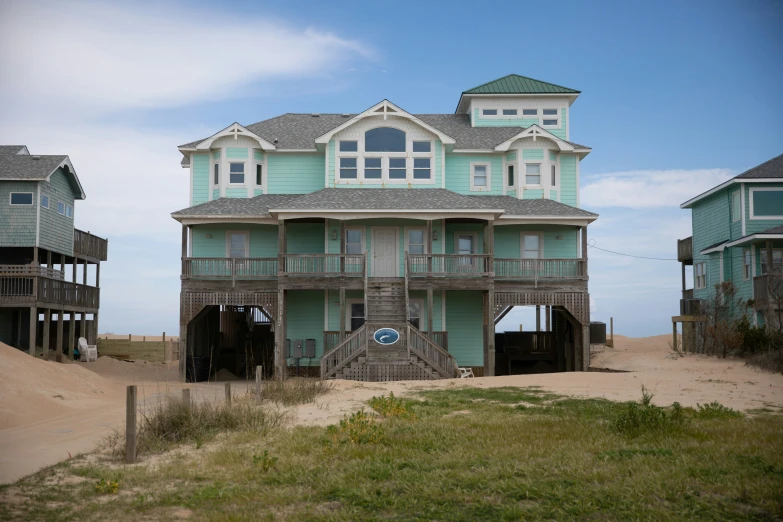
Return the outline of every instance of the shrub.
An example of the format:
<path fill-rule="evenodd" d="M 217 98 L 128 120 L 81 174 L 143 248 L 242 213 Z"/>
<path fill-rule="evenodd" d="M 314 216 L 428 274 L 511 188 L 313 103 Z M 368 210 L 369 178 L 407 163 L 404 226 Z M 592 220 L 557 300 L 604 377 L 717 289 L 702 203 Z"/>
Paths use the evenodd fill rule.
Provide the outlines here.
<path fill-rule="evenodd" d="M 642 385 L 642 399 L 641 403 L 629 402 L 615 419 L 614 426 L 618 432 L 629 437 L 637 437 L 644 434 L 653 433 L 661 433 L 671 431 L 684 425 L 686 420 L 681 404 L 675 402 L 669 412 L 664 408 L 653 405 L 651 401 L 653 396 Z"/>
<path fill-rule="evenodd" d="M 739 418 L 743 417 L 743 414 L 728 407 L 724 406 L 716 401 L 705 405 L 697 404 L 697 408 L 693 415 L 693 417 L 700 419 L 724 419 Z"/>
<path fill-rule="evenodd" d="M 770 350 L 765 352 L 757 353 L 750 355 L 746 360 L 746 364 L 768 371 L 776 373 L 783 373 L 783 355 L 778 351 L 774 351 Z"/>
<path fill-rule="evenodd" d="M 327 431 L 331 437 L 333 443 L 370 444 L 374 444 L 380 442 L 382 433 L 380 427 L 376 422 L 374 416 L 367 414 L 363 409 L 350 415 L 346 414 L 337 426 L 333 425 L 328 426 Z"/>
<path fill-rule="evenodd" d="M 261 455 L 252 455 L 253 463 L 261 469 L 265 473 L 275 466 L 278 460 L 278 457 L 271 457 L 268 452 L 268 450 L 264 450 L 264 453 Z"/>
<path fill-rule="evenodd" d="M 395 397 L 392 391 L 388 396 L 372 397 L 368 404 L 378 413 L 384 417 L 395 417 L 409 419 L 415 419 L 415 415 L 409 403 L 400 398 Z"/>
<path fill-rule="evenodd" d="M 769 345 L 769 338 L 766 328 L 752 325 L 746 316 L 742 316 L 735 324 L 736 331 L 741 338 L 742 348 L 742 352 L 746 354 L 748 353 L 752 354 L 759 353 L 767 349 Z"/>
<path fill-rule="evenodd" d="M 103 494 L 117 494 L 119 489 L 119 482 L 110 480 L 101 479 L 96 485 L 96 492 Z"/>
<path fill-rule="evenodd" d="M 317 397 L 330 391 L 334 387 L 330 382 L 320 379 L 294 378 L 281 381 L 282 380 L 264 381 L 261 391 L 261 399 L 281 403 L 286 406 L 302 404 L 314 402 Z"/>

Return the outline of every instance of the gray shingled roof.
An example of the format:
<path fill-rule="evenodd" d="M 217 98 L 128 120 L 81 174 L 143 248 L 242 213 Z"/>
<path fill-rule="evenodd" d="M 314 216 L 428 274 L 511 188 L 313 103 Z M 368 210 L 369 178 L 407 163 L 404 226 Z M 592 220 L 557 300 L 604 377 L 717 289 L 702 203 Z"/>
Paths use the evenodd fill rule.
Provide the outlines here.
<path fill-rule="evenodd" d="M 509 196 L 494 196 L 472 195 L 467 197 L 483 201 L 483 207 L 505 209 L 504 216 L 550 216 L 584 218 L 598 218 L 597 214 L 552 200 L 548 199 L 519 199 Z"/>
<path fill-rule="evenodd" d="M 783 178 L 783 154 L 781 154 L 735 177 L 735 179 L 772 178 Z"/>
<path fill-rule="evenodd" d="M 295 199 L 301 196 L 296 194 L 269 194 L 265 195 L 261 195 L 251 198 L 221 198 L 177 211 L 172 213 L 172 217 L 225 216 L 255 216 L 262 217 L 269 216 L 269 209 L 277 205 L 285 204 L 288 200 Z"/>
<path fill-rule="evenodd" d="M 0 145 L 0 155 L 10 154 L 13 155 L 18 154 L 21 150 L 26 150 L 26 146 L 22 145 Z"/>
<path fill-rule="evenodd" d="M 46 156 L 18 155 L 15 152 L 10 154 L 0 154 L 0 179 L 44 180 L 67 158 L 67 156 L 57 155 Z"/>
<path fill-rule="evenodd" d="M 442 210 L 446 209 L 461 210 L 505 210 L 504 216 L 550 216 L 584 218 L 598 218 L 596 214 L 551 200 L 542 199 L 532 200 L 521 200 L 508 196 L 466 196 L 444 189 L 343 189 L 329 188 L 302 195 L 281 194 L 273 195 L 263 195 L 252 198 L 222 198 L 171 213 L 174 218 L 217 216 L 243 216 L 264 217 L 269 216 L 269 209 L 284 210 Z"/>
<path fill-rule="evenodd" d="M 353 114 L 321 114 L 316 117 L 310 114 L 297 114 L 290 113 L 249 125 L 246 128 L 272 144 L 277 139 L 276 146 L 281 149 L 314 149 L 316 139 L 357 115 Z M 468 114 L 414 114 L 415 117 L 455 139 L 454 149 L 491 149 L 522 131 L 526 127 L 472 127 Z M 181 148 L 193 148 L 205 138 L 179 146 Z M 570 142 L 576 148 L 589 149 L 589 147 Z M 182 161 L 185 166 L 188 161 Z"/>

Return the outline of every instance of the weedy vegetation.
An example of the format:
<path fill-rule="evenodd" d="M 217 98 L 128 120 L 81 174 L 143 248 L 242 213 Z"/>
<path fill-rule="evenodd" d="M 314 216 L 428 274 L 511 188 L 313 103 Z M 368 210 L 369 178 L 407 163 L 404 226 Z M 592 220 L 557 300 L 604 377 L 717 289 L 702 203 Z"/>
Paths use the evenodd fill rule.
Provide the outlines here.
<path fill-rule="evenodd" d="M 264 381 L 261 391 L 261 400 L 280 403 L 286 406 L 290 406 L 314 402 L 318 396 L 322 395 L 329 392 L 333 386 L 329 381 L 319 379 L 301 378 L 294 378 L 283 381 L 277 380 Z"/>
<path fill-rule="evenodd" d="M 263 429 L 229 432 L 206 443 L 197 451 L 181 451 L 195 446 L 192 438 L 179 449 L 156 457 L 154 463 L 126 466 L 85 456 L 68 461 L 0 489 L 0 519 L 39 520 L 135 520 L 176 519 L 184 513 L 202 520 L 448 520 L 452 521 L 549 519 L 654 520 L 710 519 L 777 520 L 783 515 L 783 418 L 780 414 L 744 415 L 714 403 L 694 408 L 656 405 L 646 389 L 640 401 L 629 403 L 559 397 L 535 388 L 462 389 L 421 391 L 416 397 L 375 397 L 366 409 L 348 415 L 332 427 L 287 427 L 267 421 Z M 94 489 L 100 479 L 122 484 L 116 494 L 103 494 Z"/>

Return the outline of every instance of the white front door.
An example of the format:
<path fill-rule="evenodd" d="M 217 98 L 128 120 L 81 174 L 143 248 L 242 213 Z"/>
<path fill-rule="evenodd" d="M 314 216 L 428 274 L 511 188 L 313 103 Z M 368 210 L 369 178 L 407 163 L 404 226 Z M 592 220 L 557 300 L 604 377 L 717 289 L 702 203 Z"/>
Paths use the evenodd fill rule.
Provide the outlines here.
<path fill-rule="evenodd" d="M 372 277 L 397 277 L 397 232 L 396 228 L 375 228 L 373 234 L 373 270 Z"/>

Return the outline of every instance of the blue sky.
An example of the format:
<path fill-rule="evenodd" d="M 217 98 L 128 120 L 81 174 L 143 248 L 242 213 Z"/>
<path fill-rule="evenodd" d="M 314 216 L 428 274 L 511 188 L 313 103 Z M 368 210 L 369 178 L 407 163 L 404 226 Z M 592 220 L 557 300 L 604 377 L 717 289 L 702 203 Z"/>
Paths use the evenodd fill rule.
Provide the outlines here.
<path fill-rule="evenodd" d="M 594 148 L 581 165 L 582 205 L 602 216 L 589 232 L 597 247 L 641 256 L 675 258 L 675 239 L 690 235 L 690 216 L 678 204 L 729 177 L 783 152 L 783 67 L 783 4 L 775 0 L 679 2 L 393 2 L 232 2 L 230 11 L 212 2 L 9 2 L 0 4 L 0 143 L 26 143 L 35 154 L 69 153 L 89 196 L 76 209 L 76 226 L 110 238 L 110 260 L 102 269 L 101 330 L 145 334 L 178 330 L 179 228 L 168 214 L 187 205 L 187 171 L 180 169 L 176 145 L 212 134 L 235 120 L 246 125 L 285 112 L 358 112 L 386 97 L 410 112 L 453 112 L 461 91 L 511 72 L 582 90 L 571 110 L 571 139 Z M 649 261 L 617 256 L 591 249 L 590 271 L 594 321 L 614 317 L 617 332 L 636 336 L 666 333 L 679 298 L 680 267 L 675 261 Z M 530 318 L 517 313 L 500 326 L 511 327 Z"/>

